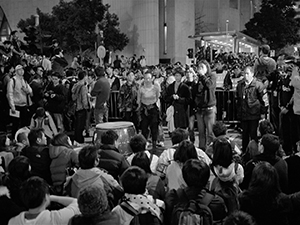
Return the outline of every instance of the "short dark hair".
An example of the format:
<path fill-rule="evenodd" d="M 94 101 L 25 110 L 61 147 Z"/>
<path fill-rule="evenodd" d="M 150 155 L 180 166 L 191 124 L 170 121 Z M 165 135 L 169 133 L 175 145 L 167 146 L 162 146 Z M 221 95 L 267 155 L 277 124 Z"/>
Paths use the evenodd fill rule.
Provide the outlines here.
<path fill-rule="evenodd" d="M 264 120 L 260 122 L 259 125 L 259 131 L 261 135 L 262 136 L 266 134 L 273 134 L 274 132 L 274 128 L 272 124 L 269 120 Z"/>
<path fill-rule="evenodd" d="M 221 138 L 216 138 L 213 143 L 213 152 L 212 165 L 215 166 L 219 165 L 225 168 L 226 168 L 232 163 L 233 159 L 233 152 L 231 144 L 229 140 L 223 137 Z"/>
<path fill-rule="evenodd" d="M 82 70 L 80 72 L 79 70 L 78 77 L 79 80 L 85 79 L 83 78 L 87 75 L 86 71 Z"/>
<path fill-rule="evenodd" d="M 47 194 L 50 194 L 49 190 L 49 186 L 46 181 L 39 177 L 35 176 L 34 176 L 25 181 L 22 185 L 20 189 L 20 197 L 22 201 L 26 208 L 31 209 L 37 208 L 38 207 L 42 205 L 45 198 Z"/>
<path fill-rule="evenodd" d="M 99 151 L 96 147 L 92 145 L 90 145 L 83 147 L 80 151 L 78 156 L 79 164 L 80 168 L 83 169 L 90 169 L 94 167 L 95 167 L 95 162 L 96 160 L 99 156 L 98 151 Z"/>
<path fill-rule="evenodd" d="M 182 163 L 185 163 L 187 160 L 192 159 L 198 159 L 198 157 L 196 149 L 194 145 L 191 141 L 187 140 L 183 140 L 179 145 L 177 150 L 175 151 L 174 156 L 174 161 L 178 161 Z"/>
<path fill-rule="evenodd" d="M 141 152 L 136 153 L 132 160 L 131 165 L 133 166 L 137 166 L 144 170 L 146 173 L 150 173 L 151 174 L 152 172 L 150 168 L 150 164 L 151 164 L 150 160 L 147 155 L 145 151 L 141 151 Z"/>
<path fill-rule="evenodd" d="M 204 188 L 206 185 L 208 181 L 210 174 L 210 169 L 209 167 L 204 161 L 196 159 L 188 159 L 184 164 L 182 170 L 182 175 L 184 180 L 188 186 L 189 187 Z"/>
<path fill-rule="evenodd" d="M 62 50 L 61 48 L 55 48 L 54 51 L 54 55 L 58 55 Z"/>
<path fill-rule="evenodd" d="M 112 145 L 114 144 L 117 139 L 118 141 L 118 134 L 113 130 L 108 130 L 104 132 L 103 132 L 101 136 L 101 143 L 103 144 Z"/>
<path fill-rule="evenodd" d="M 28 139 L 30 146 L 36 146 L 37 144 L 37 140 L 38 138 L 42 138 L 42 136 L 44 132 L 42 128 L 34 128 L 32 129 L 31 129 L 28 135 Z"/>
<path fill-rule="evenodd" d="M 171 134 L 171 140 L 173 145 L 178 144 L 184 140 L 187 140 L 188 139 L 188 135 L 189 135 L 187 131 L 186 130 L 181 128 L 178 128 L 174 130 Z"/>
<path fill-rule="evenodd" d="M 278 151 L 280 146 L 280 142 L 278 136 L 271 134 L 264 134 L 261 140 L 261 144 L 263 145 L 264 149 L 264 153 L 270 155 L 275 156 L 277 152 Z"/>
<path fill-rule="evenodd" d="M 249 214 L 245 212 L 241 211 L 236 211 L 232 213 L 225 219 L 224 224 L 225 225 L 256 225 L 256 223 L 253 217 Z"/>
<path fill-rule="evenodd" d="M 56 134 L 53 138 L 52 137 L 51 144 L 54 146 L 64 146 L 71 149 L 72 147 L 69 143 L 68 141 L 69 137 L 67 134 L 61 132 L 61 133 Z"/>
<path fill-rule="evenodd" d="M 136 166 L 131 166 L 125 171 L 124 172 L 120 178 L 121 182 L 123 188 L 125 193 L 132 194 L 141 194 L 145 193 L 146 189 L 146 185 L 147 183 L 148 177 L 145 171 L 142 169 Z"/>
<path fill-rule="evenodd" d="M 133 153 L 136 153 L 141 151 L 145 151 L 146 149 L 147 140 L 146 140 L 144 136 L 140 134 L 137 134 L 133 136 L 130 140 L 129 144 L 131 149 Z"/>
<path fill-rule="evenodd" d="M 270 52 L 270 46 L 265 44 L 266 45 L 263 45 L 259 47 L 261 49 L 259 50 L 263 52 L 261 53 L 268 55 Z"/>
<path fill-rule="evenodd" d="M 8 168 L 8 172 L 10 177 L 21 181 L 24 181 L 30 177 L 30 163 L 28 158 L 24 156 L 17 156 L 9 163 Z"/>
<path fill-rule="evenodd" d="M 95 68 L 95 73 L 97 77 L 101 77 L 105 76 L 105 72 L 103 67 L 98 66 L 98 67 Z"/>
<path fill-rule="evenodd" d="M 176 67 L 173 71 L 174 77 L 175 75 L 176 74 L 180 74 L 183 78 L 184 74 L 184 70 L 180 67 Z"/>
<path fill-rule="evenodd" d="M 52 72 L 51 76 L 54 77 L 61 78 L 61 74 L 58 72 Z"/>
<path fill-rule="evenodd" d="M 214 123 L 212 130 L 213 128 L 213 132 L 216 138 L 217 137 L 218 137 L 222 135 L 226 135 L 227 129 L 226 125 L 222 122 L 220 121 L 216 121 L 215 124 Z"/>

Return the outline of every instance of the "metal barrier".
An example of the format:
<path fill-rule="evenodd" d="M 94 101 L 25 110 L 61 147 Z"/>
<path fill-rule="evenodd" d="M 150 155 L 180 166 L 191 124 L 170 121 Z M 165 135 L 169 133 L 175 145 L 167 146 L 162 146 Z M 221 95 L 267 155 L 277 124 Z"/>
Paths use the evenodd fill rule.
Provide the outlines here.
<path fill-rule="evenodd" d="M 233 90 L 227 91 L 220 90 L 216 90 L 217 108 L 217 120 L 226 123 L 232 124 L 233 123 L 238 123 L 236 106 L 235 93 L 237 93 Z M 114 120 L 122 120 L 123 116 L 119 111 L 117 102 L 118 102 L 119 91 L 112 91 L 111 94 L 109 101 L 109 121 Z"/>

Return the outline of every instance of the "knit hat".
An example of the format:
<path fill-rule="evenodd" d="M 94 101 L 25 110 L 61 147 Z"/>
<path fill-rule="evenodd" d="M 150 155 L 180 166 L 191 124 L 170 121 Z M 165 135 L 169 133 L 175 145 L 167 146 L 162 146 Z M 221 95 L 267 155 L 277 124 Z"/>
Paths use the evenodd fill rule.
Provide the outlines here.
<path fill-rule="evenodd" d="M 100 215 L 107 210 L 108 206 L 108 202 L 106 193 L 103 187 L 99 185 L 90 185 L 80 191 L 78 199 L 78 203 L 80 211 L 83 216 L 87 216 Z"/>

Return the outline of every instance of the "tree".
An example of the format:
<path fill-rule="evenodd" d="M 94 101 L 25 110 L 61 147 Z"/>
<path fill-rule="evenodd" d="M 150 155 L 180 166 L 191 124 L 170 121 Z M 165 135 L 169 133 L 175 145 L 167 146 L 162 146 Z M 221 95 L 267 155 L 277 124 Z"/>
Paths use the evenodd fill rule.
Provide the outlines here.
<path fill-rule="evenodd" d="M 41 31 L 48 34 L 52 34 L 52 38 L 56 38 L 64 49 L 66 49 L 71 52 L 78 50 L 81 52 L 90 48 L 94 48 L 97 39 L 97 35 L 95 32 L 97 25 L 100 30 L 103 30 L 104 36 L 104 43 L 106 47 L 114 51 L 121 50 L 128 44 L 129 40 L 127 36 L 119 31 L 119 20 L 117 15 L 109 12 L 109 5 L 102 4 L 102 1 L 96 0 L 75 0 L 67 2 L 60 0 L 59 4 L 53 7 L 52 14 L 47 14 L 43 13 L 39 10 Z M 21 20 L 17 26 L 22 30 L 27 24 L 34 25 L 34 15 L 30 18 L 25 20 Z"/>
<path fill-rule="evenodd" d="M 245 25 L 246 29 L 242 32 L 252 37 L 265 43 L 269 44 L 272 49 L 278 50 L 282 48 L 288 44 L 296 44 L 300 39 L 299 32 L 299 27 L 300 23 L 299 19 L 295 19 L 296 13 L 294 9 L 295 4 L 293 0 L 262 0 L 261 8 L 259 12 L 255 13 L 253 18 Z"/>

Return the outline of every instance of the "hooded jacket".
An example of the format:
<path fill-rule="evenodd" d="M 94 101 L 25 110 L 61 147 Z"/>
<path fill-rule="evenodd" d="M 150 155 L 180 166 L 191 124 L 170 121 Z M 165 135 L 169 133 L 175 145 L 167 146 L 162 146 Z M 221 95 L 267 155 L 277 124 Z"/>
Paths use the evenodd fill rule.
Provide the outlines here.
<path fill-rule="evenodd" d="M 49 148 L 49 153 L 50 157 L 52 160 L 50 167 L 52 182 L 53 182 L 53 186 L 61 186 L 66 180 L 67 175 L 66 171 L 67 167 L 74 166 L 75 166 L 79 167 L 78 156 L 77 152 L 70 148 L 68 148 L 64 146 L 56 146 L 50 145 Z"/>
<path fill-rule="evenodd" d="M 77 111 L 85 109 L 89 109 L 90 107 L 88 96 L 88 89 L 86 85 L 79 81 L 79 82 L 74 85 L 72 89 L 72 100 L 75 101 L 76 108 L 75 110 Z"/>

